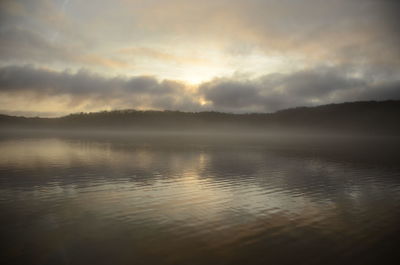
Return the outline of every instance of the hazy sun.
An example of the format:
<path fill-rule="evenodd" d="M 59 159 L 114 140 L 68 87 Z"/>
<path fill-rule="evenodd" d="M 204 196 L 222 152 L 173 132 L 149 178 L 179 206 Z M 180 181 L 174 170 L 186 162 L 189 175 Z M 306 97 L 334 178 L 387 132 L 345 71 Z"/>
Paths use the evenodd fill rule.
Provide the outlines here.
<path fill-rule="evenodd" d="M 201 83 L 209 81 L 219 76 L 223 76 L 230 75 L 232 74 L 232 70 L 221 67 L 191 67 L 189 66 L 184 69 L 181 69 L 177 74 L 176 78 L 183 81 L 193 85 L 197 85 Z"/>

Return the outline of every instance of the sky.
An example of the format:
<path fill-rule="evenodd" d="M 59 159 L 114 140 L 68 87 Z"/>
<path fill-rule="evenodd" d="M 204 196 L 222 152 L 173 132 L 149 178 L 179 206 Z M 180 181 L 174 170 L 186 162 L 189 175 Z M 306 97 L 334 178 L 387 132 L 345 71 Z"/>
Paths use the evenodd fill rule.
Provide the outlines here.
<path fill-rule="evenodd" d="M 210 110 L 236 113 L 271 112 L 286 108 L 365 100 L 400 99 L 400 16 L 400 1 L 393 0 L 142 0 L 0 0 L 0 113 L 15 115 L 53 117 L 76 112 L 87 112 L 118 109 L 204 111 Z"/>

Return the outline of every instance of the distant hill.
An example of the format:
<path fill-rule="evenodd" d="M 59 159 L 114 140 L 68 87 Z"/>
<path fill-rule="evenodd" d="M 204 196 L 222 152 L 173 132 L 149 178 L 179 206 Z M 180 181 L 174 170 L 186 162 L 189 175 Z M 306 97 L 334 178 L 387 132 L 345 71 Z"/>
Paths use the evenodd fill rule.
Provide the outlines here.
<path fill-rule="evenodd" d="M 47 129 L 56 130 L 87 130 L 123 130 L 184 131 L 214 131 L 219 130 L 231 132 L 256 130 L 261 132 L 268 131 L 293 131 L 298 130 L 303 132 L 346 133 L 381 134 L 400 135 L 400 100 L 392 100 L 388 101 L 370 101 L 323 105 L 314 107 L 301 107 L 283 110 L 272 113 L 235 114 L 215 112 L 191 112 L 169 111 L 150 111 L 122 110 L 72 114 L 58 118 L 31 118 L 0 115 L 0 129 L 37 130 Z"/>

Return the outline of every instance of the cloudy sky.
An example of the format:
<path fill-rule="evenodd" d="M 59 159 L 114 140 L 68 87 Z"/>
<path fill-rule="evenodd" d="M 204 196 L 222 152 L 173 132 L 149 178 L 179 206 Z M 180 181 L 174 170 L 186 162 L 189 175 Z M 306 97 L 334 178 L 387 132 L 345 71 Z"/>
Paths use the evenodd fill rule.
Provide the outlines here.
<path fill-rule="evenodd" d="M 121 109 L 161 109 L 191 111 L 212 110 L 241 113 L 246 112 L 269 112 L 288 107 L 317 105 L 344 101 L 400 99 L 400 18 L 400 2 L 393 0 L 140 0 L 0 0 L 0 113 L 23 115 L 56 116 L 73 112 Z"/>

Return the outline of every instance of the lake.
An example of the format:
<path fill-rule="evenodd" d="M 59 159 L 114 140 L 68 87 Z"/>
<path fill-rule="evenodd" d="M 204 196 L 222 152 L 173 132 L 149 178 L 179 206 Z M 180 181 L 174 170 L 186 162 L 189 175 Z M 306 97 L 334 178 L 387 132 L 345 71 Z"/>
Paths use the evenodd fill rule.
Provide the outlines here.
<path fill-rule="evenodd" d="M 276 264 L 395 264 L 394 260 L 399 258 L 400 208 L 400 161 L 398 141 L 381 141 L 377 139 L 310 139 L 301 140 L 225 137 L 155 136 L 149 135 L 133 136 L 95 137 L 35 135 L 26 136 L 22 135 L 2 135 L 0 139 L 0 208 L 1 264 Z"/>

